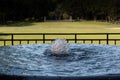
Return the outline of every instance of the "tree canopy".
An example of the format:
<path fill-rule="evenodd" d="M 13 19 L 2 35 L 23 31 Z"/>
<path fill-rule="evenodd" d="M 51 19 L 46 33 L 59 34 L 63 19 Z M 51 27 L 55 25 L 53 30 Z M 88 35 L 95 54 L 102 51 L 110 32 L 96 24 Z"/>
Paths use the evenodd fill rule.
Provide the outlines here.
<path fill-rule="evenodd" d="M 0 23 L 6 23 L 8 21 L 43 21 L 45 16 L 49 19 L 55 19 L 53 20 L 64 19 L 68 19 L 70 15 L 72 18 L 77 20 L 77 19 L 94 20 L 104 20 L 108 21 L 119 20 L 120 18 L 120 0 L 0 0 Z"/>

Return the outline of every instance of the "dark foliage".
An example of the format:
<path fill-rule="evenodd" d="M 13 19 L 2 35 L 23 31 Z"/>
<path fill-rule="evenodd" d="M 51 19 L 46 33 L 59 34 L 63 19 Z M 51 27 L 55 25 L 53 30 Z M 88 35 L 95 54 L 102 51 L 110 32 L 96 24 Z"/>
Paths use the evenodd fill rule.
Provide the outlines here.
<path fill-rule="evenodd" d="M 111 21 L 115 21 L 120 19 L 120 0 L 0 0 L 0 24 L 4 24 L 9 22 L 24 21 L 43 21 L 45 15 L 47 18 L 48 19 L 55 19 L 53 20 L 60 19 L 68 19 L 70 15 L 72 18 L 78 20 L 82 19 L 89 20 L 102 20 Z"/>

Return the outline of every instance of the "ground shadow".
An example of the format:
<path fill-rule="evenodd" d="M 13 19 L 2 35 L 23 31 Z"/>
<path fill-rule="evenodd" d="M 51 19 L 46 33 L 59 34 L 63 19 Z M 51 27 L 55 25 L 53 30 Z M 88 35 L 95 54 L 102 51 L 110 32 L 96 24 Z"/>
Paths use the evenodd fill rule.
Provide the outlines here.
<path fill-rule="evenodd" d="M 0 27 L 21 27 L 30 26 L 34 25 L 33 22 L 9 22 L 5 24 L 0 24 Z"/>

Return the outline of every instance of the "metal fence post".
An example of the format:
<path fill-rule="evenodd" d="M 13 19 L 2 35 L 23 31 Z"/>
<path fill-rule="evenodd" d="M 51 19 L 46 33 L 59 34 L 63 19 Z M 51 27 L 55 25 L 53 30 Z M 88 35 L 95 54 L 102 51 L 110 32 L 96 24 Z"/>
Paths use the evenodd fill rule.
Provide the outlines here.
<path fill-rule="evenodd" d="M 4 46 L 6 46 L 6 40 L 4 40 Z"/>
<path fill-rule="evenodd" d="M 75 43 L 77 43 L 77 34 L 75 34 Z"/>
<path fill-rule="evenodd" d="M 45 43 L 45 34 L 43 34 L 43 43 Z"/>
<path fill-rule="evenodd" d="M 14 45 L 14 36 L 15 35 L 11 34 L 11 44 Z"/>
<path fill-rule="evenodd" d="M 109 34 L 107 32 L 106 37 L 106 44 L 109 44 Z"/>

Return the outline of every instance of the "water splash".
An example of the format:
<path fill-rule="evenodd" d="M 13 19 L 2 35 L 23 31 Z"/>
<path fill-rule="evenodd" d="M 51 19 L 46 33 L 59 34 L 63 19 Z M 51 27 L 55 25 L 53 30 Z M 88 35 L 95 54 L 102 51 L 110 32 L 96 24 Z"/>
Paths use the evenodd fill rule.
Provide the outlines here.
<path fill-rule="evenodd" d="M 22 45 L 10 46 L 6 46 L 0 47 L 0 74 L 12 75 L 25 76 L 66 76 L 68 77 L 73 76 L 73 77 L 80 76 L 94 76 L 111 74 L 115 75 L 120 74 L 120 46 L 101 45 L 91 44 L 68 44 L 68 46 L 70 49 L 70 51 L 69 56 L 63 57 L 59 57 L 60 56 L 59 54 L 57 58 L 56 56 L 51 56 L 51 52 L 49 50 L 47 53 L 43 52 L 47 50 L 46 49 L 50 50 L 51 44 L 32 44 L 27 45 Z M 84 54 L 81 54 L 82 53 Z"/>
<path fill-rule="evenodd" d="M 50 50 L 51 50 L 52 54 L 59 55 L 66 55 L 67 53 L 67 56 L 70 52 L 69 45 L 65 39 L 57 39 L 52 42 Z"/>

